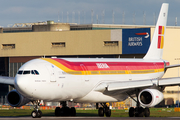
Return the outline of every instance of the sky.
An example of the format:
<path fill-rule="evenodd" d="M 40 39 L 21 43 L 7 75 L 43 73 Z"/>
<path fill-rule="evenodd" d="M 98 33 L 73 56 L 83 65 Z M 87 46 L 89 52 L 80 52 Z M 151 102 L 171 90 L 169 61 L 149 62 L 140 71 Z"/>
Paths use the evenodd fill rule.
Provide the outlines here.
<path fill-rule="evenodd" d="M 162 3 L 169 3 L 169 9 L 167 25 L 170 26 L 180 25 L 180 0 L 0 0 L 0 26 L 5 27 L 10 27 L 16 23 L 30 23 L 41 22 L 51 20 L 55 22 L 71 23 L 84 24 L 117 24 L 138 25 L 155 25 Z M 176 22 L 176 17 L 177 19 L 177 25 Z"/>

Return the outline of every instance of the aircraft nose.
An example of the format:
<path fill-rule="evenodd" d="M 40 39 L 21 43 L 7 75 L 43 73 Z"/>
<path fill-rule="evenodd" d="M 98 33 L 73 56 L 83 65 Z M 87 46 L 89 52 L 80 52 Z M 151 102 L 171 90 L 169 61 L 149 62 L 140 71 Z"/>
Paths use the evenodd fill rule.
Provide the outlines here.
<path fill-rule="evenodd" d="M 16 89 L 20 94 L 25 95 L 27 91 L 28 83 L 28 78 L 27 77 L 25 78 L 21 76 L 16 76 L 15 79 L 15 83 L 14 84 Z"/>

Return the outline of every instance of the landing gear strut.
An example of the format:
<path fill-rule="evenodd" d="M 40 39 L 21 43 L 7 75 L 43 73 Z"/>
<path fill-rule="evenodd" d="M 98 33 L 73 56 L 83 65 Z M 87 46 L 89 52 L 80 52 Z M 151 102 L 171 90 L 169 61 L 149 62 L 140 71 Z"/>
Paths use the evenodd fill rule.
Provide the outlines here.
<path fill-rule="evenodd" d="M 106 116 L 106 117 L 110 117 L 111 115 L 111 110 L 109 108 L 106 104 L 107 103 L 101 103 L 102 107 L 101 106 L 98 110 L 98 114 L 100 117 L 104 117 L 104 113 Z M 96 108 L 98 108 L 97 105 L 99 104 L 96 104 Z"/>
<path fill-rule="evenodd" d="M 56 107 L 55 112 L 55 116 L 76 116 L 76 109 L 74 107 L 68 108 L 70 107 L 67 107 L 66 101 L 61 102 L 60 103 L 62 106 L 62 108 L 58 107 Z"/>
<path fill-rule="evenodd" d="M 32 117 L 35 118 L 41 118 L 42 117 L 42 113 L 40 109 L 39 111 L 39 107 L 40 101 L 38 100 L 36 101 L 32 101 L 33 105 L 34 105 L 34 109 L 31 114 Z"/>
<path fill-rule="evenodd" d="M 135 117 L 133 116 L 138 117 L 144 117 L 142 116 L 149 117 L 150 116 L 150 112 L 149 108 L 145 108 L 141 107 L 138 99 L 139 90 L 138 89 L 136 93 L 137 101 L 133 98 L 129 95 L 134 101 L 136 101 L 137 105 L 136 103 L 136 108 L 132 107 L 130 107 L 129 112 L 129 117 Z"/>

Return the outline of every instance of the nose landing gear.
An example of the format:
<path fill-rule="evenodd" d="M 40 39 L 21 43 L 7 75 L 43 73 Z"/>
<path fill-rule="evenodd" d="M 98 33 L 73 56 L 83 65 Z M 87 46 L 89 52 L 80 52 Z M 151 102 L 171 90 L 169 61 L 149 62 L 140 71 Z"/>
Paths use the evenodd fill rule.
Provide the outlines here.
<path fill-rule="evenodd" d="M 31 116 L 34 118 L 41 118 L 42 116 L 42 112 L 39 110 L 34 110 L 33 112 L 32 110 Z"/>
<path fill-rule="evenodd" d="M 40 101 L 38 100 L 36 101 L 32 101 L 33 105 L 34 105 L 34 109 L 31 114 L 32 117 L 35 118 L 41 118 L 42 117 L 42 113 L 41 110 L 39 110 Z"/>

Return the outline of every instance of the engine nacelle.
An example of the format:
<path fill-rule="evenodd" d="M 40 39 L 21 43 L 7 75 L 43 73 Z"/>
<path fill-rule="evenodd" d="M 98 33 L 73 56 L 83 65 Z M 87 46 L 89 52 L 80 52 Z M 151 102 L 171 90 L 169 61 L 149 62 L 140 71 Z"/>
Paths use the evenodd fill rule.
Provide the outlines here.
<path fill-rule="evenodd" d="M 138 99 L 141 105 L 143 105 L 145 107 L 152 107 L 160 103 L 164 98 L 163 93 L 156 89 L 145 89 L 141 91 L 138 96 Z"/>
<path fill-rule="evenodd" d="M 7 100 L 8 104 L 12 106 L 13 107 L 19 107 L 24 105 L 29 102 L 30 102 L 30 100 L 26 98 L 17 92 L 17 90 L 14 90 L 10 91 L 7 95 Z"/>

